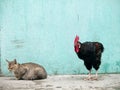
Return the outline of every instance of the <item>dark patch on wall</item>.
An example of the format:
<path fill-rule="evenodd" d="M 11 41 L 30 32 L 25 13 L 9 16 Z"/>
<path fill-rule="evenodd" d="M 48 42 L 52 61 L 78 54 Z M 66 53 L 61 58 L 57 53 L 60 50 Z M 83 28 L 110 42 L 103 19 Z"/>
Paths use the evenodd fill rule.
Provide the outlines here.
<path fill-rule="evenodd" d="M 11 41 L 15 46 L 15 48 L 22 48 L 24 45 L 24 41 L 22 40 L 13 40 Z"/>
<path fill-rule="evenodd" d="M 54 75 L 58 75 L 58 71 L 56 71 L 58 70 L 54 71 Z"/>
<path fill-rule="evenodd" d="M 120 61 L 116 61 L 116 68 L 117 70 L 115 71 L 120 72 L 119 69 L 120 71 Z"/>
<path fill-rule="evenodd" d="M 54 75 L 58 75 L 58 69 L 57 68 L 53 70 L 52 71 Z"/>
<path fill-rule="evenodd" d="M 74 74 L 80 74 L 81 73 L 80 69 L 76 70 L 73 70 Z"/>
<path fill-rule="evenodd" d="M 109 68 L 109 63 L 105 63 L 103 66 L 104 68 L 104 72 L 107 73 Z"/>

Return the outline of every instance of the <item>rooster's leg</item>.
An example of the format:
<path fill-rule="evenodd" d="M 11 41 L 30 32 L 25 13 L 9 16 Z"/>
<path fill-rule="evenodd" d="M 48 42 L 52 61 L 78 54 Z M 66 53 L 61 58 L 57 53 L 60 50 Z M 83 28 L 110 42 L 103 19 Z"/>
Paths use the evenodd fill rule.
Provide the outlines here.
<path fill-rule="evenodd" d="M 96 79 L 97 81 L 98 75 L 98 71 L 96 71 L 95 81 Z"/>
<path fill-rule="evenodd" d="M 92 80 L 97 80 L 98 78 L 98 72 L 96 71 L 95 77 L 92 78 Z"/>
<path fill-rule="evenodd" d="M 91 78 L 91 70 L 89 70 L 89 72 L 88 77 L 83 80 L 90 80 Z"/>
<path fill-rule="evenodd" d="M 91 70 L 89 70 L 88 79 L 89 81 L 91 78 Z"/>

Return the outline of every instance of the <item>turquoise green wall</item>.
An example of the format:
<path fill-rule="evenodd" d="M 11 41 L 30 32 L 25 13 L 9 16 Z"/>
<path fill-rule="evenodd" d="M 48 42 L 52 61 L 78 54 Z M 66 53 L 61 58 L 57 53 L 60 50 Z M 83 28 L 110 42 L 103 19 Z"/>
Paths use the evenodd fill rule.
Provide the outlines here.
<path fill-rule="evenodd" d="M 0 0 L 0 21 L 1 39 L 0 37 L 1 43 L 1 68 L 3 74 L 8 75 L 9 73 L 5 59 L 12 60 L 15 58 L 17 59 L 19 63 L 29 62 L 33 62 L 38 63 L 44 66 L 49 74 L 72 74 L 87 73 L 87 71 L 83 64 L 83 61 L 78 58 L 74 51 L 73 44 L 74 38 L 76 34 L 80 36 L 81 42 L 88 41 L 97 41 L 102 42 L 105 48 L 102 58 L 102 62 L 101 66 L 99 70 L 100 73 L 120 73 L 120 39 L 119 41 L 120 35 L 120 0 Z"/>

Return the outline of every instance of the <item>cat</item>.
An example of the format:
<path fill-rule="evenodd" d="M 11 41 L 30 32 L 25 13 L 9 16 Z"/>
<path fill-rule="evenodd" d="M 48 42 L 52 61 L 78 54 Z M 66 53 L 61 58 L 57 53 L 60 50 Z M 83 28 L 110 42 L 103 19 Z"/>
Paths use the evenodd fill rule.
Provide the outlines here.
<path fill-rule="evenodd" d="M 47 77 L 47 73 L 43 66 L 39 65 L 35 63 L 29 62 L 30 63 L 25 63 L 21 64 L 17 63 L 17 60 L 15 59 L 12 61 L 8 61 L 6 58 L 6 60 L 8 63 L 8 70 L 14 73 L 15 77 L 19 80 L 33 80 L 46 79 Z"/>

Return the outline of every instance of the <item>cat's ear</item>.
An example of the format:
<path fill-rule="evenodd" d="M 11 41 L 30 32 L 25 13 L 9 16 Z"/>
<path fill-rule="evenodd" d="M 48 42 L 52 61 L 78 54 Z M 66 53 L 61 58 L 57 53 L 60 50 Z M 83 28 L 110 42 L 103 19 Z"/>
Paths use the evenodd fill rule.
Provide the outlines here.
<path fill-rule="evenodd" d="M 6 62 L 8 62 L 9 64 L 9 62 L 6 58 Z"/>
<path fill-rule="evenodd" d="M 15 59 L 14 58 L 14 63 L 17 64 L 17 60 Z"/>

